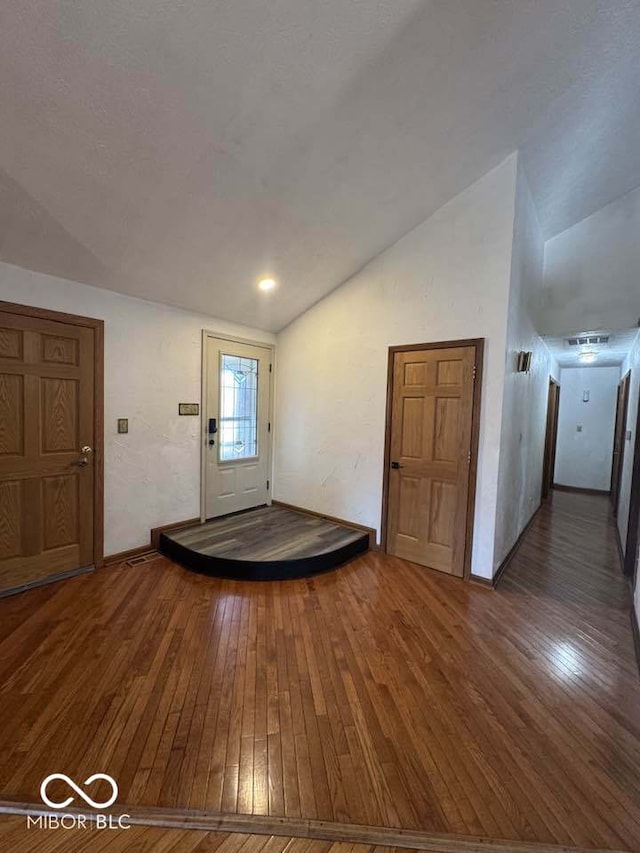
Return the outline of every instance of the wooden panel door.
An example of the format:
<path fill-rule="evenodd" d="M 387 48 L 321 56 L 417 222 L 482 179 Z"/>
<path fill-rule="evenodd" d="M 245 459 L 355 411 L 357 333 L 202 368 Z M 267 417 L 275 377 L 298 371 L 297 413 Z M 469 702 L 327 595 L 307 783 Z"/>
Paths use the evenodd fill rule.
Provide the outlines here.
<path fill-rule="evenodd" d="M 387 552 L 443 572 L 462 577 L 464 573 L 468 502 L 470 482 L 474 397 L 475 345 L 395 352 L 393 358 L 387 527 Z"/>
<path fill-rule="evenodd" d="M 94 496 L 94 329 L 0 311 L 0 592 L 36 582 L 46 577 L 93 564 Z"/>

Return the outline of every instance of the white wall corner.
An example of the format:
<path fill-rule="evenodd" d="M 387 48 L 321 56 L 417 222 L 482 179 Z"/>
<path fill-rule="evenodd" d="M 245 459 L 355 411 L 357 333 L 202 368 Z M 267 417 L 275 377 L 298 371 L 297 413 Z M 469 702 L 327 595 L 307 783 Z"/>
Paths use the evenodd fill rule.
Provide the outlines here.
<path fill-rule="evenodd" d="M 549 375 L 557 374 L 558 366 L 538 332 L 537 317 L 543 279 L 544 243 L 537 214 L 521 158 L 518 156 L 516 189 L 514 195 L 514 215 L 505 345 L 505 367 L 503 388 L 493 573 L 497 570 L 539 505 L 541 487 L 548 381 Z M 520 351 L 532 351 L 531 371 L 527 374 L 517 373 L 517 356 Z"/>
<path fill-rule="evenodd" d="M 477 576 L 492 578 L 502 406 L 504 389 L 505 351 L 518 155 L 512 155 L 457 196 L 278 334 L 277 435 L 275 453 L 275 495 L 278 499 L 380 529 L 388 346 L 483 337 L 486 341 L 472 570 Z"/>

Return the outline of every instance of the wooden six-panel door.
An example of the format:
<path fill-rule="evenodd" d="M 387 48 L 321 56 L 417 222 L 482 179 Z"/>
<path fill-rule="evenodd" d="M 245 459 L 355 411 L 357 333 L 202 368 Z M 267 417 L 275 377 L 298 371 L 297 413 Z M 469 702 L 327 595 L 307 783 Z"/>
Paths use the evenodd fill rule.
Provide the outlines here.
<path fill-rule="evenodd" d="M 39 581 L 49 576 L 94 564 L 94 345 L 94 329 L 45 319 L 0 311 L 0 593 Z"/>
<path fill-rule="evenodd" d="M 472 437 L 474 405 L 475 346 L 402 351 L 393 353 L 390 425 L 387 518 L 387 552 L 443 572 L 462 577 L 464 573 L 467 529 L 467 516 L 472 454 Z"/>

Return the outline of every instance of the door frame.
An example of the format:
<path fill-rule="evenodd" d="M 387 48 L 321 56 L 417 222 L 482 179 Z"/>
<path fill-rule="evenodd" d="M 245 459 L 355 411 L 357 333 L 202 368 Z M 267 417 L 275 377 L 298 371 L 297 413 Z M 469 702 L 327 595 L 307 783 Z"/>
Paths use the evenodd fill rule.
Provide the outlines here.
<path fill-rule="evenodd" d="M 632 467 L 629 513 L 623 564 L 624 575 L 631 579 L 635 589 L 635 576 L 638 565 L 638 548 L 640 540 L 640 398 L 636 418 L 634 452 Z"/>
<path fill-rule="evenodd" d="M 466 519 L 464 570 L 463 579 L 468 580 L 471 576 L 471 564 L 475 511 L 482 391 L 482 380 L 485 339 L 481 338 L 392 346 L 388 347 L 387 383 L 383 480 L 381 523 L 381 550 L 387 554 L 388 510 L 388 501 L 391 454 L 391 429 L 393 394 L 394 359 L 396 353 L 424 350 L 475 347 L 471 437 L 471 461 L 469 467 L 468 493 Z"/>
<path fill-rule="evenodd" d="M 275 344 L 241 337 L 205 329 L 203 329 L 201 339 L 201 398 L 200 409 L 201 413 L 200 446 L 200 522 L 204 523 L 206 519 L 206 453 L 208 436 L 206 412 L 207 394 L 206 380 L 207 376 L 207 338 L 266 349 L 270 351 L 270 361 L 272 368 L 269 377 L 269 396 L 268 415 L 270 425 L 267 464 L 268 479 L 270 485 L 267 505 L 271 505 L 272 500 L 273 472 L 273 449 L 275 428 L 274 417 L 274 398 L 276 367 L 276 353 Z"/>
<path fill-rule="evenodd" d="M 93 408 L 94 444 L 93 463 L 94 467 L 93 534 L 93 559 L 95 568 L 101 568 L 104 563 L 104 321 L 98 319 L 30 306 L 2 301 L 0 299 L 0 311 L 17 315 L 93 329 L 94 335 L 94 393 Z"/>
<path fill-rule="evenodd" d="M 560 383 L 551 376 L 549 376 L 544 454 L 543 455 L 543 467 L 541 489 L 541 500 L 547 500 L 554 486 L 554 479 L 558 432 L 560 396 L 561 390 Z M 555 410 L 553 414 L 553 423 L 550 423 L 552 395 L 555 395 Z"/>
<path fill-rule="evenodd" d="M 618 385 L 618 394 L 616 404 L 616 415 L 614 429 L 614 444 L 613 448 L 611 482 L 610 491 L 614 517 L 618 515 L 623 472 L 626 446 L 626 438 L 630 389 L 630 383 L 631 371 L 629 370 L 621 379 Z M 616 446 L 620 427 L 620 448 L 616 466 Z"/>

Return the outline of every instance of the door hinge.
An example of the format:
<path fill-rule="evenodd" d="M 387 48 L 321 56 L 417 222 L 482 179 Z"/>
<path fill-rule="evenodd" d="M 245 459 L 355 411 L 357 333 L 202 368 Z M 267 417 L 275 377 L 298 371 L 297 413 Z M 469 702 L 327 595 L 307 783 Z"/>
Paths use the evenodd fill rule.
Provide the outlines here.
<path fill-rule="evenodd" d="M 268 432 L 271 432 L 271 424 L 272 423 L 268 422 Z"/>
<path fill-rule="evenodd" d="M 271 374 L 272 370 L 272 364 L 269 364 L 269 371 Z"/>
<path fill-rule="evenodd" d="M 474 363 L 473 369 L 472 378 L 475 383 L 476 378 L 477 368 L 475 364 Z"/>
<path fill-rule="evenodd" d="M 468 453 L 468 464 L 471 464 L 471 460 L 472 456 L 471 449 Z"/>
<path fill-rule="evenodd" d="M 268 491 L 270 487 L 270 482 L 271 481 L 267 480 L 267 484 L 266 485 Z"/>

